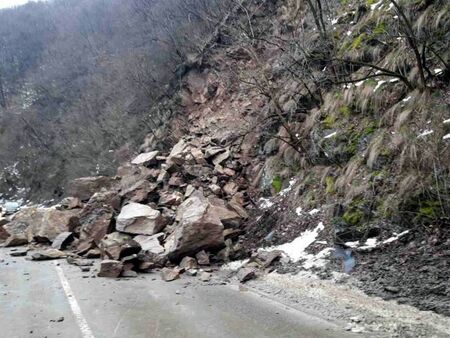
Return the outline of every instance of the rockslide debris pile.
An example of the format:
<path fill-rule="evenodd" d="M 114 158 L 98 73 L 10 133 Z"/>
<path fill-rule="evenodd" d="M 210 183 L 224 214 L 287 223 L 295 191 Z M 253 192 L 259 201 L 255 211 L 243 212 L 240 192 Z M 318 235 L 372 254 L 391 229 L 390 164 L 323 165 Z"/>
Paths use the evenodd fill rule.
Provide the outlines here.
<path fill-rule="evenodd" d="M 234 153 L 231 147 L 223 147 L 218 139 L 185 137 L 180 140 L 168 154 L 152 151 L 140 154 L 130 163 L 119 168 L 116 177 L 92 177 L 76 179 L 69 189 L 70 196 L 61 201 L 59 205 L 49 208 L 28 207 L 23 209 L 9 219 L 1 218 L 0 238 L 6 247 L 30 244 L 51 244 L 52 249 L 39 251 L 31 256 L 32 260 L 56 259 L 69 256 L 69 262 L 84 267 L 82 258 L 102 258 L 98 277 L 133 277 L 138 272 L 146 272 L 156 268 L 161 269 L 161 277 L 167 281 L 175 280 L 184 270 L 195 276 L 200 266 L 228 262 L 242 248 L 239 239 L 241 225 L 248 217 L 245 207 L 248 202 L 245 192 L 247 182 L 239 177 L 245 166 L 238 153 Z M 255 276 L 255 267 L 266 268 L 281 255 L 278 251 L 268 257 L 263 255 L 257 259 L 259 263 L 242 270 L 238 276 L 243 282 Z M 205 271 L 199 277 L 206 282 L 211 276 Z M 27 255 L 22 250 L 19 255 Z"/>

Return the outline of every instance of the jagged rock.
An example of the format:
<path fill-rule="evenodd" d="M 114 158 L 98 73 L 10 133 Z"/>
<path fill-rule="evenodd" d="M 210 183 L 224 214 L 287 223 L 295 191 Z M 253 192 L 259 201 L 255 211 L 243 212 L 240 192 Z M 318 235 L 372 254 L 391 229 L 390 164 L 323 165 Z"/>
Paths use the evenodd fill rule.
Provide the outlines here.
<path fill-rule="evenodd" d="M 226 227 L 238 227 L 242 222 L 242 217 L 236 212 L 226 207 L 225 203 L 223 200 L 216 198 L 209 198 L 209 201 L 212 206 L 212 212 L 218 216 L 222 223 Z"/>
<path fill-rule="evenodd" d="M 89 177 L 79 178 L 74 180 L 69 184 L 68 191 L 68 195 L 74 197 L 78 198 L 82 201 L 89 200 L 93 194 L 100 191 L 103 189 L 109 190 L 117 181 L 113 178 L 102 176 L 95 177 Z"/>
<path fill-rule="evenodd" d="M 243 206 L 243 197 L 241 193 L 238 193 L 234 195 L 228 204 L 228 206 L 238 213 L 241 217 L 243 219 L 247 219 L 250 217 L 249 216 L 247 212 Z"/>
<path fill-rule="evenodd" d="M 190 197 L 195 190 L 195 189 L 192 185 L 188 185 L 186 188 L 185 195 L 186 198 Z"/>
<path fill-rule="evenodd" d="M 186 149 L 187 145 L 185 141 L 182 138 L 172 149 L 167 159 L 167 163 L 169 164 L 173 163 L 178 165 L 182 165 L 184 162 L 184 158 L 183 154 Z"/>
<path fill-rule="evenodd" d="M 180 276 L 180 271 L 176 268 L 172 269 L 168 268 L 163 268 L 161 271 L 161 277 L 164 281 L 168 282 L 173 281 L 179 278 Z"/>
<path fill-rule="evenodd" d="M 218 217 L 213 211 L 209 203 L 199 190 L 179 206 L 177 213 L 177 218 L 180 222 L 179 226 L 175 229 L 167 246 L 170 259 L 178 259 L 182 256 L 188 255 L 203 249 L 210 249 L 217 248 L 223 245 L 224 241 L 223 236 L 223 225 Z"/>
<path fill-rule="evenodd" d="M 199 149 L 197 148 L 193 148 L 192 150 L 191 148 L 191 154 L 193 157 L 196 163 L 201 165 L 205 165 L 207 164 L 207 160 L 206 162 L 203 152 Z"/>
<path fill-rule="evenodd" d="M 117 278 L 121 275 L 123 268 L 123 263 L 119 261 L 115 260 L 103 260 L 100 264 L 100 270 L 97 275 L 98 277 L 102 277 Z"/>
<path fill-rule="evenodd" d="M 213 184 L 209 185 L 209 188 L 214 194 L 219 195 L 221 192 L 221 187 L 216 184 Z"/>
<path fill-rule="evenodd" d="M 193 178 L 207 177 L 208 176 L 212 174 L 212 169 L 208 167 L 201 165 L 186 165 L 182 167 L 185 174 Z"/>
<path fill-rule="evenodd" d="M 219 147 L 208 147 L 205 151 L 205 159 L 210 159 L 210 158 L 215 156 L 226 151 L 226 149 Z"/>
<path fill-rule="evenodd" d="M 182 194 L 178 192 L 171 192 L 165 191 L 160 193 L 159 205 L 164 205 L 169 206 L 180 205 L 183 200 L 183 194 Z"/>
<path fill-rule="evenodd" d="M 186 270 L 185 273 L 186 274 L 189 276 L 193 276 L 192 277 L 197 275 L 198 271 L 197 269 L 193 269 L 189 270 Z"/>
<path fill-rule="evenodd" d="M 231 154 L 230 153 L 229 149 L 224 149 L 226 150 L 222 153 L 221 153 L 214 157 L 212 161 L 215 166 L 220 165 L 229 158 Z"/>
<path fill-rule="evenodd" d="M 239 188 L 239 187 L 235 182 L 231 181 L 230 180 L 223 188 L 223 189 L 227 195 L 228 195 L 232 196 L 236 194 Z"/>
<path fill-rule="evenodd" d="M 237 276 L 240 282 L 243 283 L 244 283 L 252 279 L 256 278 L 256 270 L 252 268 L 241 268 L 238 272 Z"/>
<path fill-rule="evenodd" d="M 132 164 L 137 165 L 149 166 L 150 165 L 156 163 L 156 158 L 159 153 L 159 151 L 150 151 L 152 152 L 143 153 L 139 155 L 134 159 L 131 162 Z"/>
<path fill-rule="evenodd" d="M 69 210 L 73 209 L 82 208 L 83 206 L 83 204 L 79 198 L 73 197 L 65 197 L 60 203 L 61 207 L 64 209 L 69 209 Z"/>
<path fill-rule="evenodd" d="M 243 231 L 239 229 L 238 229 L 229 228 L 224 230 L 224 238 L 225 240 L 230 239 L 234 239 L 238 237 L 239 235 L 243 234 Z"/>
<path fill-rule="evenodd" d="M 28 240 L 25 234 L 19 234 L 15 235 L 12 235 L 6 239 L 4 243 L 4 247 L 11 247 L 20 246 L 28 244 Z"/>
<path fill-rule="evenodd" d="M 127 165 L 119 168 L 117 173 L 121 178 L 119 187 L 121 191 L 125 191 L 129 189 L 133 186 L 138 182 L 149 180 L 155 180 L 158 176 L 160 174 L 160 170 L 156 169 L 150 169 L 143 166 Z"/>
<path fill-rule="evenodd" d="M 80 222 L 81 226 L 80 233 L 80 242 L 78 245 L 78 250 L 87 252 L 88 250 L 93 249 L 92 243 L 98 243 L 107 234 L 112 231 L 112 221 L 117 205 L 118 195 L 114 192 L 107 192 L 103 193 L 95 193 L 84 208 L 80 215 Z"/>
<path fill-rule="evenodd" d="M 100 243 L 100 247 L 104 252 L 109 259 L 118 260 L 124 257 L 141 252 L 141 246 L 135 241 L 134 241 L 130 235 L 125 234 L 117 232 L 112 233 L 107 235 L 102 239 Z"/>
<path fill-rule="evenodd" d="M 196 258 L 199 265 L 204 265 L 202 266 L 209 265 L 210 265 L 210 262 L 209 255 L 203 250 L 196 254 Z"/>
<path fill-rule="evenodd" d="M 197 269 L 198 267 L 198 265 L 196 259 L 192 257 L 186 256 L 181 260 L 180 265 L 179 263 L 180 268 L 187 270 Z"/>
<path fill-rule="evenodd" d="M 128 201 L 139 203 L 144 201 L 148 199 L 149 194 L 153 192 L 157 188 L 157 184 L 150 182 L 146 180 L 142 180 L 137 182 L 133 185 L 128 188 L 121 191 L 120 194 L 121 197 Z"/>
<path fill-rule="evenodd" d="M 142 251 L 146 252 L 150 252 L 154 254 L 163 254 L 164 252 L 164 247 L 160 244 L 160 240 L 166 235 L 163 233 L 158 233 L 158 234 L 151 236 L 140 235 L 136 236 L 133 240 L 138 243 L 141 247 Z"/>
<path fill-rule="evenodd" d="M 61 250 L 65 249 L 74 239 L 73 233 L 71 232 L 63 232 L 56 237 L 52 244 L 52 248 L 56 249 Z"/>
<path fill-rule="evenodd" d="M 165 225 L 162 221 L 161 213 L 158 211 L 146 205 L 135 203 L 129 203 L 123 207 L 121 212 L 117 218 L 116 229 L 121 232 L 139 235 L 153 235 L 159 232 Z"/>
<path fill-rule="evenodd" d="M 5 225 L 9 223 L 10 221 L 8 218 L 0 216 L 0 227 Z"/>
<path fill-rule="evenodd" d="M 182 177 L 176 176 L 171 176 L 171 177 L 168 182 L 169 186 L 179 187 L 185 184 L 185 183 Z"/>
<path fill-rule="evenodd" d="M 168 170 L 162 169 L 160 172 L 159 176 L 157 178 L 157 183 L 161 183 L 166 182 L 169 178 L 169 173 L 166 171 Z"/>
<path fill-rule="evenodd" d="M 4 225 L 8 224 L 9 222 L 10 221 L 5 218 L 0 217 L 0 242 L 1 242 L 7 239 L 10 235 L 6 230 L 4 227 Z"/>
<path fill-rule="evenodd" d="M 61 259 L 66 257 L 67 255 L 63 252 L 59 250 L 55 249 L 47 249 L 49 250 L 44 250 L 32 253 L 31 256 L 31 260 L 37 261 L 50 260 Z"/>
<path fill-rule="evenodd" d="M 101 251 L 98 249 L 90 249 L 85 255 L 86 258 L 91 259 L 100 258 L 101 256 Z"/>

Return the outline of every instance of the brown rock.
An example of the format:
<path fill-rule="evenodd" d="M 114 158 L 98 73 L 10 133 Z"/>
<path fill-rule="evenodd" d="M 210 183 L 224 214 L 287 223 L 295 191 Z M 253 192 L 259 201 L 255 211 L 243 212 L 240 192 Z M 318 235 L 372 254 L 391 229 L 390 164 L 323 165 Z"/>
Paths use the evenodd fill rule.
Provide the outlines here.
<path fill-rule="evenodd" d="M 200 276 L 200 278 L 203 282 L 207 282 L 210 281 L 210 280 L 212 276 L 212 274 L 207 272 L 202 272 Z"/>
<path fill-rule="evenodd" d="M 209 188 L 214 194 L 219 195 L 221 192 L 221 187 L 216 184 L 213 184 L 209 185 Z"/>
<path fill-rule="evenodd" d="M 231 209 L 226 207 L 225 201 L 217 198 L 210 198 L 209 201 L 212 206 L 212 212 L 218 216 L 222 223 L 226 227 L 238 227 L 242 222 L 242 217 L 238 213 Z"/>
<path fill-rule="evenodd" d="M 198 265 L 196 259 L 188 256 L 185 256 L 180 263 L 180 268 L 187 270 L 197 269 L 198 267 Z"/>
<path fill-rule="evenodd" d="M 160 197 L 159 204 L 160 205 L 172 206 L 181 204 L 183 200 L 183 196 L 184 195 L 179 192 L 171 192 L 173 193 L 166 191 L 160 193 Z"/>
<path fill-rule="evenodd" d="M 98 192 L 103 189 L 109 190 L 116 182 L 116 180 L 112 178 L 103 176 L 98 176 L 96 177 L 91 177 L 79 178 L 72 181 L 69 185 L 68 191 L 68 195 L 74 197 L 78 198 L 82 201 L 89 200 L 94 193 Z"/>
<path fill-rule="evenodd" d="M 55 249 L 50 249 L 46 250 L 42 250 L 37 252 L 32 253 L 31 258 L 31 260 L 37 261 L 50 260 L 61 259 L 66 257 L 67 255 L 63 252 L 59 250 Z"/>
<path fill-rule="evenodd" d="M 252 268 L 241 268 L 238 272 L 237 276 L 240 282 L 243 283 L 244 283 L 252 279 L 256 278 L 256 270 Z"/>
<path fill-rule="evenodd" d="M 230 180 L 223 188 L 223 189 L 227 195 L 232 196 L 237 193 L 237 192 L 239 188 L 237 184 L 235 182 L 231 181 Z"/>
<path fill-rule="evenodd" d="M 166 235 L 164 233 L 160 233 L 152 236 L 139 235 L 135 237 L 134 236 L 134 241 L 138 243 L 141 247 L 142 251 L 146 252 L 150 252 L 154 254 L 163 254 L 164 252 L 164 247 L 160 244 L 160 240 Z"/>
<path fill-rule="evenodd" d="M 202 266 L 209 265 L 210 265 L 210 262 L 209 255 L 203 250 L 199 252 L 196 255 L 197 260 L 199 265 L 204 265 Z"/>
<path fill-rule="evenodd" d="M 173 269 L 167 268 L 163 268 L 161 271 L 161 277 L 164 281 L 169 282 L 178 279 L 180 276 L 180 272 L 179 270 L 175 268 Z"/>
<path fill-rule="evenodd" d="M 121 191 L 120 196 L 126 200 L 138 203 L 147 200 L 149 194 L 153 192 L 157 187 L 157 185 L 146 180 L 142 180 L 137 182 L 133 185 L 128 188 Z"/>
<path fill-rule="evenodd" d="M 139 253 L 141 250 L 141 246 L 137 242 L 132 239 L 130 235 L 125 234 L 117 232 L 112 233 L 107 235 L 101 240 L 100 244 L 100 248 L 105 254 L 109 259 L 118 260 L 124 257 Z"/>
<path fill-rule="evenodd" d="M 185 183 L 183 179 L 181 177 L 177 176 L 171 176 L 171 177 L 168 183 L 170 187 L 171 186 L 179 187 L 181 186 Z"/>
<path fill-rule="evenodd" d="M 28 240 L 25 234 L 20 234 L 16 235 L 12 235 L 6 239 L 4 243 L 4 247 L 11 247 L 20 246 L 28 244 Z"/>
<path fill-rule="evenodd" d="M 211 206 L 201 192 L 198 191 L 192 194 L 190 198 L 183 202 L 178 209 L 177 214 L 177 219 L 181 222 L 175 230 L 169 243 L 168 248 L 169 257 L 172 259 L 177 259 L 203 249 L 210 249 L 217 248 L 223 245 L 224 241 L 223 236 L 223 225 L 218 217 L 212 210 Z"/>
<path fill-rule="evenodd" d="M 100 264 L 100 270 L 97 275 L 98 277 L 102 277 L 117 278 L 121 275 L 123 268 L 123 263 L 119 261 L 113 260 L 103 260 Z"/>
<path fill-rule="evenodd" d="M 163 229 L 164 225 L 160 212 L 144 204 L 133 203 L 129 203 L 122 208 L 121 212 L 117 218 L 116 229 L 121 232 L 139 235 L 154 235 Z"/>

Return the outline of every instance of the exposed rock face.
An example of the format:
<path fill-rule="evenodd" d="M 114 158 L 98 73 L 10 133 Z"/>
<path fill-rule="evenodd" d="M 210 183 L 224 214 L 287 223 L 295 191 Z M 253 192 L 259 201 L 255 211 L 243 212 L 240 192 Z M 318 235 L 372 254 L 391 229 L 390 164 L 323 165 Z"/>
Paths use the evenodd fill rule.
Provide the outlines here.
<path fill-rule="evenodd" d="M 177 219 L 181 222 L 172 235 L 171 241 L 169 241 L 168 250 L 170 259 L 176 260 L 185 255 L 198 252 L 200 250 L 210 248 L 217 248 L 223 246 L 224 242 L 223 232 L 224 228 L 218 216 L 213 211 L 213 209 L 201 192 L 196 192 L 179 207 L 177 215 Z"/>
<path fill-rule="evenodd" d="M 99 176 L 95 177 L 89 177 L 79 178 L 72 181 L 69 185 L 68 191 L 67 195 L 78 198 L 83 201 L 89 200 L 94 193 L 98 192 L 104 189 L 109 190 L 116 182 L 116 180 L 112 178 L 103 176 Z"/>
<path fill-rule="evenodd" d="M 52 248 L 56 249 L 61 250 L 65 249 L 74 239 L 73 233 L 71 232 L 63 232 L 56 237 L 52 244 Z"/>
<path fill-rule="evenodd" d="M 160 212 L 146 205 L 135 203 L 130 203 L 123 207 L 121 212 L 117 218 L 116 229 L 121 232 L 139 235 L 153 235 L 161 231 L 164 226 Z"/>
<path fill-rule="evenodd" d="M 100 270 L 97 275 L 98 277 L 102 277 L 117 278 L 121 275 L 123 268 L 123 263 L 119 261 L 113 260 L 103 260 L 100 264 Z"/>
<path fill-rule="evenodd" d="M 142 165 L 147 166 L 151 164 L 156 162 L 156 158 L 159 153 L 159 151 L 153 151 L 151 152 L 143 153 L 137 156 L 131 163 L 135 165 Z"/>

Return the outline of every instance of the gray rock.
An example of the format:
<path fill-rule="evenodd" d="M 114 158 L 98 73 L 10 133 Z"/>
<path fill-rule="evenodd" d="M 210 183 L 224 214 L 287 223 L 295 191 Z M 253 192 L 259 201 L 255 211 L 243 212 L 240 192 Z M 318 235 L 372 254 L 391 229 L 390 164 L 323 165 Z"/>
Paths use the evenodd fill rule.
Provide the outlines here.
<path fill-rule="evenodd" d="M 97 275 L 99 277 L 103 277 L 116 278 L 120 276 L 122 272 L 123 268 L 123 263 L 119 261 L 113 260 L 103 260 L 100 264 L 100 270 Z"/>
<path fill-rule="evenodd" d="M 130 203 L 123 207 L 121 212 L 117 218 L 116 229 L 121 232 L 139 235 L 153 235 L 159 232 L 164 226 L 160 212 L 146 205 L 137 203 Z"/>
<path fill-rule="evenodd" d="M 172 269 L 168 268 L 163 268 L 161 271 L 161 277 L 164 281 L 168 282 L 173 281 L 179 278 L 180 276 L 180 271 L 176 268 Z"/>
<path fill-rule="evenodd" d="M 56 237 L 52 244 L 52 248 L 60 250 L 64 250 L 74 239 L 73 234 L 72 232 L 63 232 Z"/>

